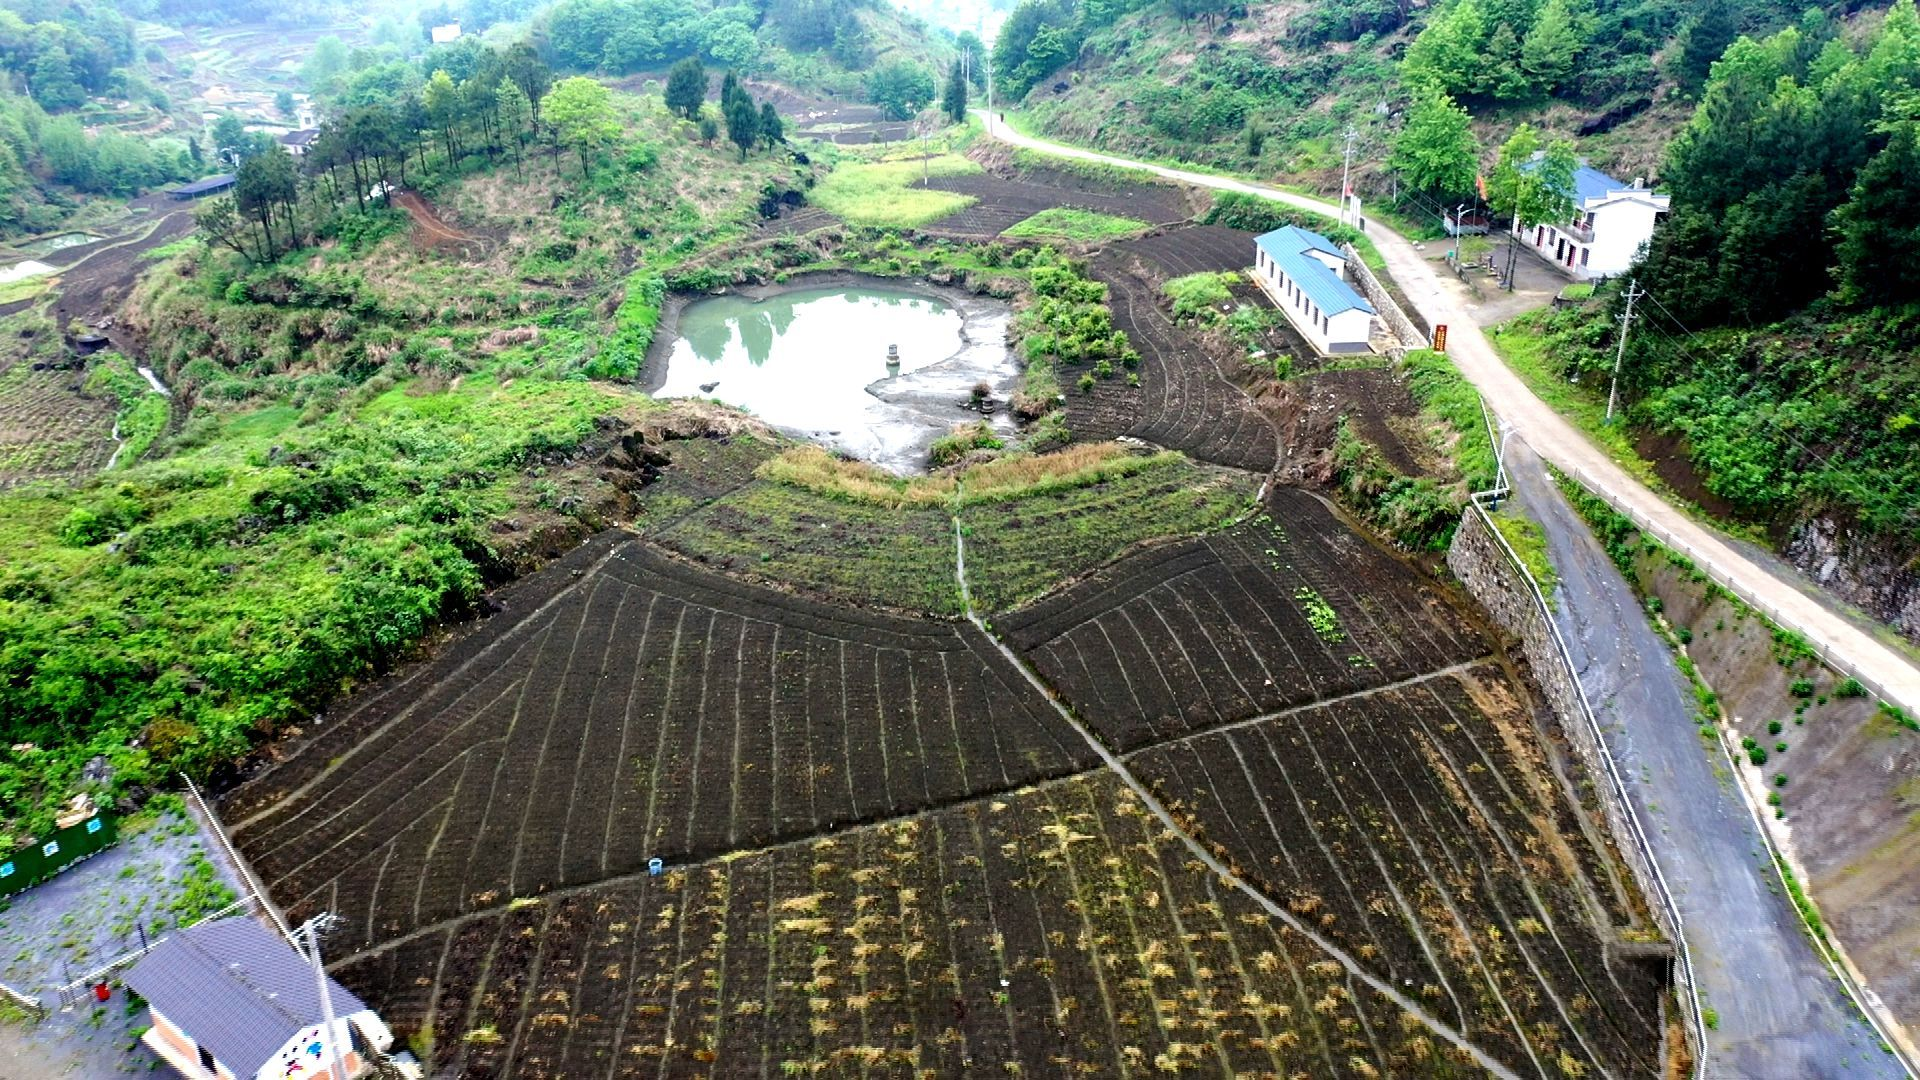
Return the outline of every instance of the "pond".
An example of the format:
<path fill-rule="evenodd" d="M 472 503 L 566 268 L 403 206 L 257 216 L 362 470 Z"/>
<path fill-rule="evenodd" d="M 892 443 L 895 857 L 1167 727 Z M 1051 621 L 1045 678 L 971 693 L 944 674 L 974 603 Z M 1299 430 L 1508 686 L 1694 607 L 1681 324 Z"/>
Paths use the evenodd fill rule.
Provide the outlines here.
<path fill-rule="evenodd" d="M 71 231 L 46 236 L 14 245 L 15 249 L 25 255 L 39 257 L 48 255 L 64 249 L 90 243 L 98 238 L 89 232 Z"/>
<path fill-rule="evenodd" d="M 900 473 L 925 470 L 929 444 L 959 423 L 979 421 L 980 414 L 967 408 L 974 385 L 986 381 L 996 402 L 1005 401 L 1019 371 L 1005 344 L 1010 310 L 1003 304 L 958 292 L 880 285 L 799 287 L 765 296 L 733 295 L 698 299 L 680 311 L 664 375 L 652 389 L 657 397 L 710 397 L 750 412 L 773 426 Z M 1015 429 L 1002 406 L 989 420 L 1004 437 Z M 898 347 L 898 367 L 888 366 L 889 347 Z"/>

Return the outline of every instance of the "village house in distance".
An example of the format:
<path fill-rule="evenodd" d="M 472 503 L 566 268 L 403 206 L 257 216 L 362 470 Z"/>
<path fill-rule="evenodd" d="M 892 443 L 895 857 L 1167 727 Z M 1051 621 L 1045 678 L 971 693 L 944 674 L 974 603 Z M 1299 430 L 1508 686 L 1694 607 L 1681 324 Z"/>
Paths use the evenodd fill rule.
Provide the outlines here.
<path fill-rule="evenodd" d="M 1573 218 L 1567 223 L 1522 225 L 1517 220 L 1512 227 L 1513 235 L 1532 247 L 1534 251 L 1564 273 L 1581 280 L 1616 276 L 1628 270 L 1659 224 L 1665 221 L 1670 209 L 1670 195 L 1654 193 L 1638 178 L 1629 185 L 1583 164 L 1574 171 Z"/>
<path fill-rule="evenodd" d="M 1323 354 L 1369 353 L 1375 309 L 1345 279 L 1347 255 L 1326 236 L 1295 226 L 1286 226 L 1256 237 L 1256 257 L 1253 277 L 1313 348 Z"/>
<path fill-rule="evenodd" d="M 374 1011 L 329 977 L 327 983 L 334 1018 L 335 1040 L 325 1039 L 324 1011 L 314 970 L 293 946 L 247 917 L 235 917 L 204 923 L 179 932 L 159 944 L 126 974 L 125 982 L 149 1004 L 151 1025 L 141 1040 L 180 1075 L 197 1080 L 310 1080 L 331 1077 L 343 1080 L 370 1074 L 373 1058 L 384 1054 L 394 1041 L 391 1032 Z M 336 1042 L 346 1070 L 345 1079 L 333 1067 Z"/>

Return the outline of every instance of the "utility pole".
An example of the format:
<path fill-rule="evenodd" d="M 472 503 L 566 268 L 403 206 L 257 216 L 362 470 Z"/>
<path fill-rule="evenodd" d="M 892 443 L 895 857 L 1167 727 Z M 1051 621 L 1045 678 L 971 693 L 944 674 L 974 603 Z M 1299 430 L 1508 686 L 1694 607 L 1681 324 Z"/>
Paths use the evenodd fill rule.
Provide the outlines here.
<path fill-rule="evenodd" d="M 329 913 L 323 913 L 307 922 L 309 959 L 314 971 L 325 1027 L 323 1041 L 329 1056 L 328 1069 L 340 1080 L 347 1080 L 348 1074 L 336 1036 L 336 1021 L 328 984 L 321 961 L 319 936 L 324 924 L 330 926 L 335 918 Z"/>
<path fill-rule="evenodd" d="M 1350 167 L 1354 141 L 1358 136 L 1358 132 L 1350 125 L 1343 134 L 1345 145 L 1343 160 L 1343 172 L 1339 208 L 1339 223 L 1344 226 L 1348 224 L 1348 211 L 1350 187 Z"/>
<path fill-rule="evenodd" d="M 985 58 L 987 68 L 986 77 L 986 94 L 987 100 L 986 127 L 988 131 L 992 131 L 994 119 L 993 104 L 993 86 L 994 64 L 990 51 Z"/>
<path fill-rule="evenodd" d="M 1645 294 L 1645 290 L 1637 290 L 1637 282 L 1631 279 L 1625 295 L 1626 307 L 1621 319 L 1621 329 L 1617 343 L 1616 360 L 1613 368 L 1605 420 L 1610 424 L 1613 420 L 1617 398 L 1617 382 L 1622 367 L 1629 328 L 1634 317 L 1634 308 L 1637 300 Z"/>

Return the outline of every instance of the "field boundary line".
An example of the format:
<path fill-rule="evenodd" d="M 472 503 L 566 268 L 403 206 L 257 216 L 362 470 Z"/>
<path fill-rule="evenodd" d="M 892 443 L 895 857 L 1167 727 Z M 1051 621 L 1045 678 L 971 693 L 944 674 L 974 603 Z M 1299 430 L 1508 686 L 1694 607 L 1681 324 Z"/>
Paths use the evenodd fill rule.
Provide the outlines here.
<path fill-rule="evenodd" d="M 1537 617 L 1544 623 L 1557 655 L 1575 689 L 1581 713 L 1592 734 L 1607 778 L 1608 795 L 1617 805 L 1630 833 L 1629 837 L 1650 872 L 1658 903 L 1664 914 L 1675 949 L 1679 981 L 1684 988 L 1689 1019 L 1696 1050 L 1692 1075 L 1697 1080 L 1706 1076 L 1706 1026 L 1680 911 L 1632 802 L 1569 649 L 1537 580 L 1492 520 L 1482 500 L 1495 500 L 1511 493 L 1504 486 L 1470 494 L 1467 513 L 1477 515 L 1484 530 L 1491 535 L 1511 568 L 1527 583 Z"/>
<path fill-rule="evenodd" d="M 967 617 L 1059 715 L 1096 753 L 1105 765 L 1182 844 L 1219 879 L 1242 893 L 1270 916 L 1280 920 L 1346 969 L 1350 977 L 1362 982 L 1426 1025 L 1431 1031 L 1471 1057 L 1477 1064 L 1502 1080 L 1520 1080 L 1518 1075 L 1459 1032 L 1443 1023 L 1387 981 L 1364 969 L 1345 951 L 1330 942 L 1225 865 L 1183 827 L 1113 751 L 1081 723 L 1021 657 L 991 632 L 984 620 L 975 612 L 966 580 L 963 530 L 958 515 L 954 517 L 956 576 Z"/>
<path fill-rule="evenodd" d="M 1857 1011 L 1908 1077 L 1920 1080 L 1907 1040 L 1896 1033 L 1901 1030 L 1883 1016 L 1884 1002 L 1867 985 L 1838 939 L 1816 933 L 1800 903 L 1793 903 L 1796 919 L 1818 954 L 1845 991 Z M 1684 551 L 1697 568 L 1704 566 L 1707 576 L 1778 628 L 1795 629 L 1791 623 L 1762 605 L 1752 603 L 1712 573 L 1712 563 L 1689 546 L 1640 521 L 1580 470 L 1558 470 L 1634 524 L 1643 533 L 1651 533 L 1666 549 Z M 1736 782 L 1742 805 L 1746 808 L 1768 852 L 1773 875 L 1790 898 L 1796 894 L 1787 871 L 1806 876 L 1777 843 L 1748 785 Z M 1729 743 L 1727 726 L 1721 722 L 1724 714 L 1716 708 L 1715 741 L 1737 776 L 1742 765 Z M 1823 651 L 1816 649 L 1816 657 L 1832 671 L 1847 672 Z M 1797 894 L 1818 913 L 1818 904 L 1809 892 L 1802 888 Z M 1870 679 L 1852 676 L 1879 690 Z"/>
<path fill-rule="evenodd" d="M 274 904 L 250 866 L 238 853 L 218 818 L 207 805 L 197 787 L 190 778 L 182 774 L 191 802 L 219 840 L 225 854 L 242 878 L 253 898 L 285 940 L 298 951 L 299 945 L 283 914 Z"/>

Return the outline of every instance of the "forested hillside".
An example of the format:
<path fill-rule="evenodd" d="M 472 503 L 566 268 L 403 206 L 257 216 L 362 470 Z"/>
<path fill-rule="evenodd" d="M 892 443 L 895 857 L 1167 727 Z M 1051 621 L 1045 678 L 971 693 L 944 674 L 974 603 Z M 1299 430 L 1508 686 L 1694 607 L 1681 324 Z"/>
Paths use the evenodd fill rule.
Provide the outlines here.
<path fill-rule="evenodd" d="M 1634 419 L 1677 442 L 1706 497 L 1735 516 L 1768 527 L 1782 547 L 1815 573 L 1864 577 L 1842 591 L 1920 636 L 1920 604 L 1910 560 L 1920 548 L 1920 23 L 1911 0 L 1901 0 L 1883 17 L 1874 14 L 1848 31 L 1817 16 L 1765 38 L 1735 42 L 1714 68 L 1699 109 L 1672 143 L 1661 177 L 1673 194 L 1673 214 L 1634 276 L 1646 291 L 1622 376 Z M 1624 300 L 1616 293 L 1605 303 L 1544 322 L 1566 374 L 1600 374 L 1612 365 L 1614 328 Z"/>
<path fill-rule="evenodd" d="M 1627 175 L 1651 171 L 1671 126 L 1684 116 L 1714 57 L 1740 32 L 1768 31 L 1800 17 L 1801 7 L 1778 0 L 1717 0 L 1702 6 L 1667 0 L 1452 0 L 1427 7 L 1399 0 L 1341 0 L 1315 5 L 1227 0 L 1026 0 L 1004 26 L 995 50 L 1004 101 L 1021 104 L 1043 131 L 1112 148 L 1288 178 L 1321 179 L 1338 164 L 1343 129 L 1356 128 L 1356 164 L 1364 176 L 1378 174 L 1416 87 L 1429 86 L 1469 108 L 1487 145 L 1524 119 L 1556 134 L 1586 136 L 1580 152 Z"/>

